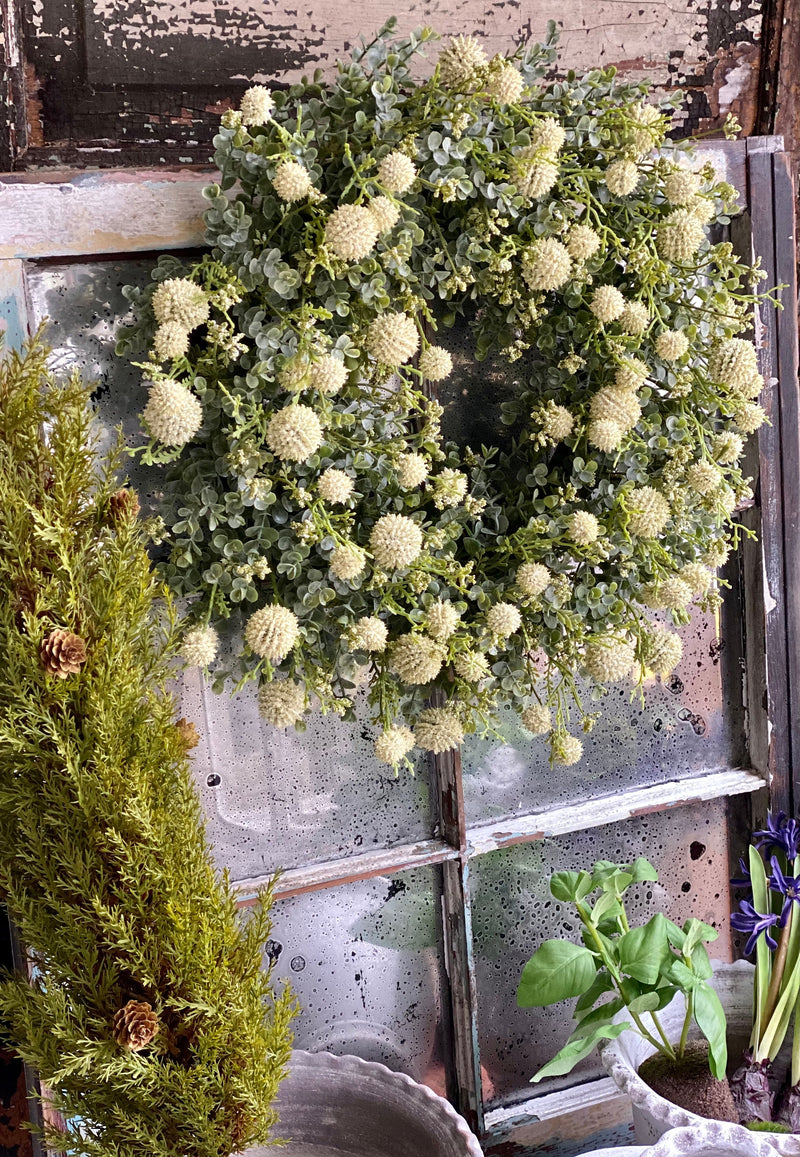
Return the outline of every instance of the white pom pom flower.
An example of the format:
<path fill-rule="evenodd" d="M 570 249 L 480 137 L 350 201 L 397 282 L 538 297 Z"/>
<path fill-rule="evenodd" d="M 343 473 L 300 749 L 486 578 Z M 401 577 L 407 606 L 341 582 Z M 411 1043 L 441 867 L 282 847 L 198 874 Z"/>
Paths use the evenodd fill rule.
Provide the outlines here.
<path fill-rule="evenodd" d="M 616 287 L 609 285 L 602 285 L 595 290 L 589 303 L 589 309 L 602 324 L 608 324 L 620 318 L 626 308 L 626 301 L 622 294 Z"/>
<path fill-rule="evenodd" d="M 424 379 L 433 382 L 444 380 L 452 372 L 453 364 L 451 354 L 441 346 L 431 345 L 421 352 L 418 362 L 418 367 Z"/>
<path fill-rule="evenodd" d="M 537 597 L 543 593 L 553 580 L 553 576 L 547 567 L 539 563 L 529 562 L 521 565 L 517 570 L 516 579 L 517 584 L 523 593 L 531 597 Z"/>
<path fill-rule="evenodd" d="M 299 621 L 291 610 L 279 605 L 270 605 L 258 610 L 249 618 L 245 628 L 245 640 L 255 654 L 275 664 L 282 662 L 294 647 L 299 636 Z"/>
<path fill-rule="evenodd" d="M 347 204 L 339 207 L 331 214 L 326 224 L 324 237 L 326 246 L 336 255 L 346 261 L 361 261 L 371 253 L 378 239 L 379 231 L 374 215 L 364 206 Z"/>
<path fill-rule="evenodd" d="M 453 709 L 446 708 L 429 708 L 421 713 L 415 728 L 415 736 L 417 745 L 424 750 L 439 754 L 459 747 L 464 739 L 463 725 Z"/>
<path fill-rule="evenodd" d="M 201 325 L 208 320 L 210 310 L 208 298 L 202 287 L 187 279 L 168 279 L 160 283 L 153 293 L 152 306 L 155 317 L 160 324 L 169 323 L 176 323 L 189 332 Z"/>
<path fill-rule="evenodd" d="M 543 704 L 535 703 L 525 708 L 521 715 L 522 726 L 533 735 L 546 735 L 552 728 L 551 711 L 549 707 Z"/>
<path fill-rule="evenodd" d="M 385 729 L 375 742 L 374 747 L 376 758 L 382 762 L 395 766 L 401 762 L 411 751 L 415 745 L 414 735 L 410 729 L 404 726 L 395 726 Z"/>
<path fill-rule="evenodd" d="M 270 90 L 261 84 L 250 87 L 243 95 L 240 103 L 241 121 L 246 126 L 262 126 L 270 119 L 275 106 Z"/>
<path fill-rule="evenodd" d="M 189 332 L 179 322 L 165 322 L 157 328 L 153 341 L 153 350 L 158 360 L 162 362 L 182 357 L 188 352 L 190 340 Z"/>
<path fill-rule="evenodd" d="M 672 515 L 668 500 L 654 488 L 645 486 L 634 489 L 628 497 L 628 505 L 630 513 L 628 524 L 628 532 L 635 537 L 650 538 L 658 537 L 663 531 Z"/>
<path fill-rule="evenodd" d="M 445 641 L 450 638 L 457 628 L 460 618 L 459 611 L 450 603 L 439 600 L 434 602 L 428 611 L 425 624 L 428 634 L 433 638 L 440 641 Z"/>
<path fill-rule="evenodd" d="M 388 192 L 401 195 L 407 192 L 413 184 L 417 175 L 416 167 L 410 158 L 398 151 L 394 151 L 382 159 L 378 167 L 377 176 L 379 182 Z"/>
<path fill-rule="evenodd" d="M 424 483 L 428 477 L 429 471 L 429 464 L 426 458 L 416 453 L 404 453 L 399 456 L 397 469 L 399 484 L 406 489 L 415 489 Z"/>
<path fill-rule="evenodd" d="M 341 470 L 332 467 L 325 470 L 318 480 L 318 491 L 323 500 L 331 504 L 342 504 L 347 502 L 353 492 L 353 481 L 347 473 Z"/>
<path fill-rule="evenodd" d="M 389 232 L 396 224 L 400 217 L 400 208 L 396 203 L 386 196 L 379 196 L 372 199 L 368 204 L 367 208 L 375 220 L 379 233 Z"/>
<path fill-rule="evenodd" d="M 423 685 L 432 681 L 440 672 L 446 656 L 446 651 L 440 643 L 424 635 L 410 634 L 399 637 L 390 648 L 389 668 L 407 685 Z"/>
<path fill-rule="evenodd" d="M 390 367 L 398 367 L 410 361 L 419 348 L 419 334 L 416 324 L 412 318 L 405 314 L 392 312 L 380 315 L 373 320 L 368 329 L 366 345 L 368 350 L 376 360 Z"/>
<path fill-rule="evenodd" d="M 360 576 L 366 570 L 366 556 L 364 551 L 353 542 L 336 547 L 332 553 L 329 563 L 330 570 L 334 577 L 343 582 L 348 582 Z"/>
<path fill-rule="evenodd" d="M 363 616 L 356 621 L 347 633 L 348 644 L 351 650 L 360 650 L 377 653 L 382 653 L 386 648 L 388 637 L 388 629 L 385 623 L 375 616 Z"/>
<path fill-rule="evenodd" d="M 407 516 L 395 514 L 387 514 L 378 519 L 372 530 L 370 537 L 370 546 L 377 565 L 384 570 L 393 570 L 409 566 L 413 563 L 422 551 L 423 533 L 419 525 Z"/>
<path fill-rule="evenodd" d="M 485 52 L 477 40 L 471 36 L 460 35 L 450 38 L 445 48 L 440 52 L 438 60 L 440 81 L 443 86 L 467 92 L 473 85 L 480 70 L 487 65 L 488 59 Z"/>
<path fill-rule="evenodd" d="M 522 274 L 531 289 L 548 291 L 560 288 L 569 280 L 572 272 L 572 261 L 567 247 L 554 238 L 545 238 L 533 242 L 523 253 L 522 262 Z"/>
<path fill-rule="evenodd" d="M 309 373 L 309 385 L 324 394 L 333 395 L 345 384 L 349 375 L 347 367 L 342 360 L 331 354 L 325 354 L 312 363 Z"/>
<path fill-rule="evenodd" d="M 520 628 L 522 621 L 522 617 L 518 609 L 512 604 L 501 601 L 490 607 L 486 614 L 486 625 L 490 632 L 498 638 L 507 638 Z"/>
<path fill-rule="evenodd" d="M 640 171 L 636 163 L 628 159 L 622 159 L 612 163 L 605 172 L 605 182 L 610 194 L 619 197 L 627 196 L 635 190 L 639 182 L 641 175 Z"/>
<path fill-rule="evenodd" d="M 314 410 L 307 406 L 299 404 L 292 404 L 274 413 L 268 422 L 266 439 L 270 448 L 280 460 L 300 462 L 306 461 L 321 446 L 323 439 L 322 427 L 318 417 Z"/>
<path fill-rule="evenodd" d="M 666 361 L 679 360 L 689 349 L 689 339 L 682 330 L 665 330 L 660 333 L 655 342 L 655 350 L 659 357 Z"/>
<path fill-rule="evenodd" d="M 589 512 L 580 510 L 573 513 L 568 519 L 567 530 L 568 536 L 578 545 L 589 545 L 597 540 L 600 534 L 600 525 L 596 517 Z"/>
<path fill-rule="evenodd" d="M 202 406 L 197 398 L 187 387 L 172 379 L 165 379 L 155 383 L 150 387 L 148 402 L 142 414 L 142 421 L 153 438 L 167 446 L 182 446 L 189 442 L 200 428 L 203 418 Z"/>
<path fill-rule="evenodd" d="M 210 626 L 199 626 L 191 628 L 184 634 L 181 649 L 181 655 L 187 666 L 192 667 L 204 668 L 211 664 L 217 656 L 219 641 L 216 630 Z"/>
<path fill-rule="evenodd" d="M 259 690 L 258 699 L 259 713 L 269 724 L 277 728 L 284 729 L 295 725 L 303 716 L 305 709 L 305 692 L 303 687 L 290 680 L 277 680 L 263 684 Z"/>
<path fill-rule="evenodd" d="M 290 203 L 298 202 L 308 197 L 312 187 L 311 177 L 306 168 L 294 160 L 285 160 L 280 163 L 273 178 L 273 186 L 278 197 L 285 202 Z"/>

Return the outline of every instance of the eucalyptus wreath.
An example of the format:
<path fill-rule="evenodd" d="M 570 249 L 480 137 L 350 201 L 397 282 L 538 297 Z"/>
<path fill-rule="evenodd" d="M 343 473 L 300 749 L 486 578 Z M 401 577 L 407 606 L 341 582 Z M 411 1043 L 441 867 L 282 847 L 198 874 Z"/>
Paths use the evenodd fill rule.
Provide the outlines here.
<path fill-rule="evenodd" d="M 746 438 L 764 422 L 756 348 L 745 336 L 762 274 L 708 234 L 735 210 L 736 192 L 683 143 L 666 140 L 676 101 L 618 81 L 612 68 L 547 83 L 555 38 L 490 60 L 472 36 L 450 38 L 422 80 L 411 69 L 434 35 L 429 29 L 395 40 L 392 21 L 327 83 L 320 74 L 278 92 L 256 84 L 223 119 L 215 143 L 220 182 L 205 189 L 208 254 L 188 265 L 163 255 L 146 289 L 127 289 L 135 315 L 117 347 L 124 356 L 147 351 L 144 462 L 167 464 L 163 517 L 170 551 L 163 572 L 174 593 L 192 600 L 183 649 L 187 663 L 210 667 L 215 688 L 258 680 L 261 714 L 276 727 L 299 726 L 312 705 L 354 719 L 354 690 L 366 683 L 378 757 L 396 766 L 416 747 L 437 753 L 458 747 L 467 732 L 494 730 L 500 707 L 512 703 L 529 733 L 545 737 L 555 763 L 574 764 L 597 714 L 581 702 L 588 676 L 593 704 L 611 683 L 667 675 L 681 658 L 681 639 L 670 627 L 687 622 L 692 602 L 711 610 L 720 603 L 716 572 L 738 541 L 733 511 L 750 492 L 738 464 Z M 464 318 L 474 334 L 475 359 L 503 355 L 515 382 L 502 414 L 510 437 L 502 448 L 460 446 L 443 438 L 437 388 L 454 371 L 447 328 Z M 217 629 L 233 613 L 242 618 L 238 647 L 222 662 Z"/>

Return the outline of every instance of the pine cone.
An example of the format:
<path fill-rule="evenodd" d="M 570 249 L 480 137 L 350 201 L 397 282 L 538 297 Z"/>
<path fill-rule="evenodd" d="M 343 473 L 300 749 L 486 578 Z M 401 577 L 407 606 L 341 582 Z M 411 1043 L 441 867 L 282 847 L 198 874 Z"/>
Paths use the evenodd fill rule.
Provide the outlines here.
<path fill-rule="evenodd" d="M 127 519 L 133 520 L 137 517 L 141 509 L 136 492 L 126 488 L 122 488 L 110 496 L 108 507 L 109 516 L 112 522 L 121 522 Z"/>
<path fill-rule="evenodd" d="M 180 718 L 175 725 L 185 751 L 189 751 L 199 746 L 200 738 L 194 723 L 183 718 Z"/>
<path fill-rule="evenodd" d="M 86 645 L 83 639 L 67 630 L 55 629 L 43 640 L 40 650 L 40 658 L 47 673 L 63 679 L 74 673 L 79 673 L 87 657 Z"/>
<path fill-rule="evenodd" d="M 119 1045 L 134 1052 L 139 1052 L 151 1043 L 159 1031 L 158 1019 L 150 1004 L 131 1000 L 115 1014 L 113 1022 L 114 1038 Z"/>

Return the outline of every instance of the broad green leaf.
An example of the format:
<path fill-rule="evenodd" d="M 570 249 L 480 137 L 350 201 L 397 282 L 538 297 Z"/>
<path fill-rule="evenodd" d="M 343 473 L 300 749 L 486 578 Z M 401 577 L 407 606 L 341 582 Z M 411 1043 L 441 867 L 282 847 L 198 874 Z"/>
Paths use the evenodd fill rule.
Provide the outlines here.
<path fill-rule="evenodd" d="M 706 980 L 712 975 L 713 971 L 707 951 L 703 944 L 696 944 L 691 955 L 691 969 L 695 976 L 702 980 Z"/>
<path fill-rule="evenodd" d="M 673 946 L 681 950 L 686 940 L 686 933 L 674 923 L 667 919 L 666 923 L 668 939 Z"/>
<path fill-rule="evenodd" d="M 648 881 L 658 881 L 658 873 L 652 864 L 644 857 L 639 857 L 629 869 L 634 883 Z"/>
<path fill-rule="evenodd" d="M 659 1011 L 671 1003 L 678 989 L 670 985 L 666 985 L 644 993 L 628 1004 L 630 1011 L 638 1014 L 647 1011 Z"/>
<path fill-rule="evenodd" d="M 572 1034 L 572 1038 L 584 1037 L 596 1024 L 609 1022 L 615 1014 L 625 1007 L 625 1002 L 619 997 L 615 997 L 581 1017 L 578 1024 Z"/>
<path fill-rule="evenodd" d="M 590 917 L 593 924 L 597 924 L 604 919 L 615 919 L 622 911 L 622 906 L 613 893 L 604 891 L 593 906 Z"/>
<path fill-rule="evenodd" d="M 524 967 L 517 993 L 517 1003 L 519 1007 L 543 1007 L 571 997 L 579 996 L 588 990 L 596 976 L 596 964 L 594 956 L 584 947 L 562 940 L 551 940 L 544 942 Z"/>
<path fill-rule="evenodd" d="M 695 946 L 701 942 L 706 943 L 715 941 L 719 935 L 718 931 L 711 926 L 693 917 L 684 924 L 684 930 L 686 938 L 683 948 L 684 953 L 691 955 Z"/>
<path fill-rule="evenodd" d="M 574 1014 L 578 1019 L 584 1011 L 591 1009 L 597 999 L 605 993 L 613 989 L 613 983 L 606 970 L 597 971 L 596 977 L 587 991 L 581 995 L 576 1004 Z"/>
<path fill-rule="evenodd" d="M 666 921 L 663 915 L 659 913 L 654 916 L 642 927 L 633 929 L 620 938 L 617 944 L 620 966 L 623 972 L 646 984 L 655 984 L 671 954 L 667 936 Z"/>
<path fill-rule="evenodd" d="M 555 899 L 573 903 L 583 898 L 593 889 L 592 878 L 586 871 L 577 872 L 573 871 L 560 871 L 552 874 L 550 881 L 550 890 Z"/>
<path fill-rule="evenodd" d="M 698 1027 L 709 1043 L 709 1053 L 710 1067 L 714 1076 L 721 1080 L 725 1075 L 727 1063 L 726 1018 L 722 1005 L 715 991 L 708 984 L 702 983 L 697 985 L 694 992 L 694 1014 Z"/>
<path fill-rule="evenodd" d="M 625 870 L 625 866 L 612 863 L 613 862 L 601 860 L 596 862 L 593 868 L 592 875 L 592 879 L 595 886 L 603 886 L 607 881 Z"/>
<path fill-rule="evenodd" d="M 632 1027 L 627 1021 L 620 1024 L 603 1025 L 597 1026 L 590 1036 L 570 1040 L 548 1064 L 546 1064 L 531 1080 L 533 1084 L 547 1077 L 563 1075 L 570 1072 L 578 1062 L 586 1057 L 600 1040 L 609 1039 L 614 1039 Z"/>
<path fill-rule="evenodd" d="M 664 970 L 664 975 L 674 982 L 677 987 L 686 994 L 691 993 L 700 982 L 690 968 L 680 959 L 674 958 Z"/>

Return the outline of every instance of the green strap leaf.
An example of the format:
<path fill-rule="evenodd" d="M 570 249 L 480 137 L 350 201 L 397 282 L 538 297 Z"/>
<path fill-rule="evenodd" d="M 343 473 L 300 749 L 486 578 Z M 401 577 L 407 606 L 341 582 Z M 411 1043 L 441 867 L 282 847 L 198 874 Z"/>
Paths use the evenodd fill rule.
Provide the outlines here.
<path fill-rule="evenodd" d="M 596 976 L 596 961 L 592 953 L 585 947 L 561 940 L 551 940 L 544 942 L 524 967 L 517 993 L 517 1003 L 519 1007 L 544 1007 L 562 1000 L 581 995 L 589 989 Z"/>

